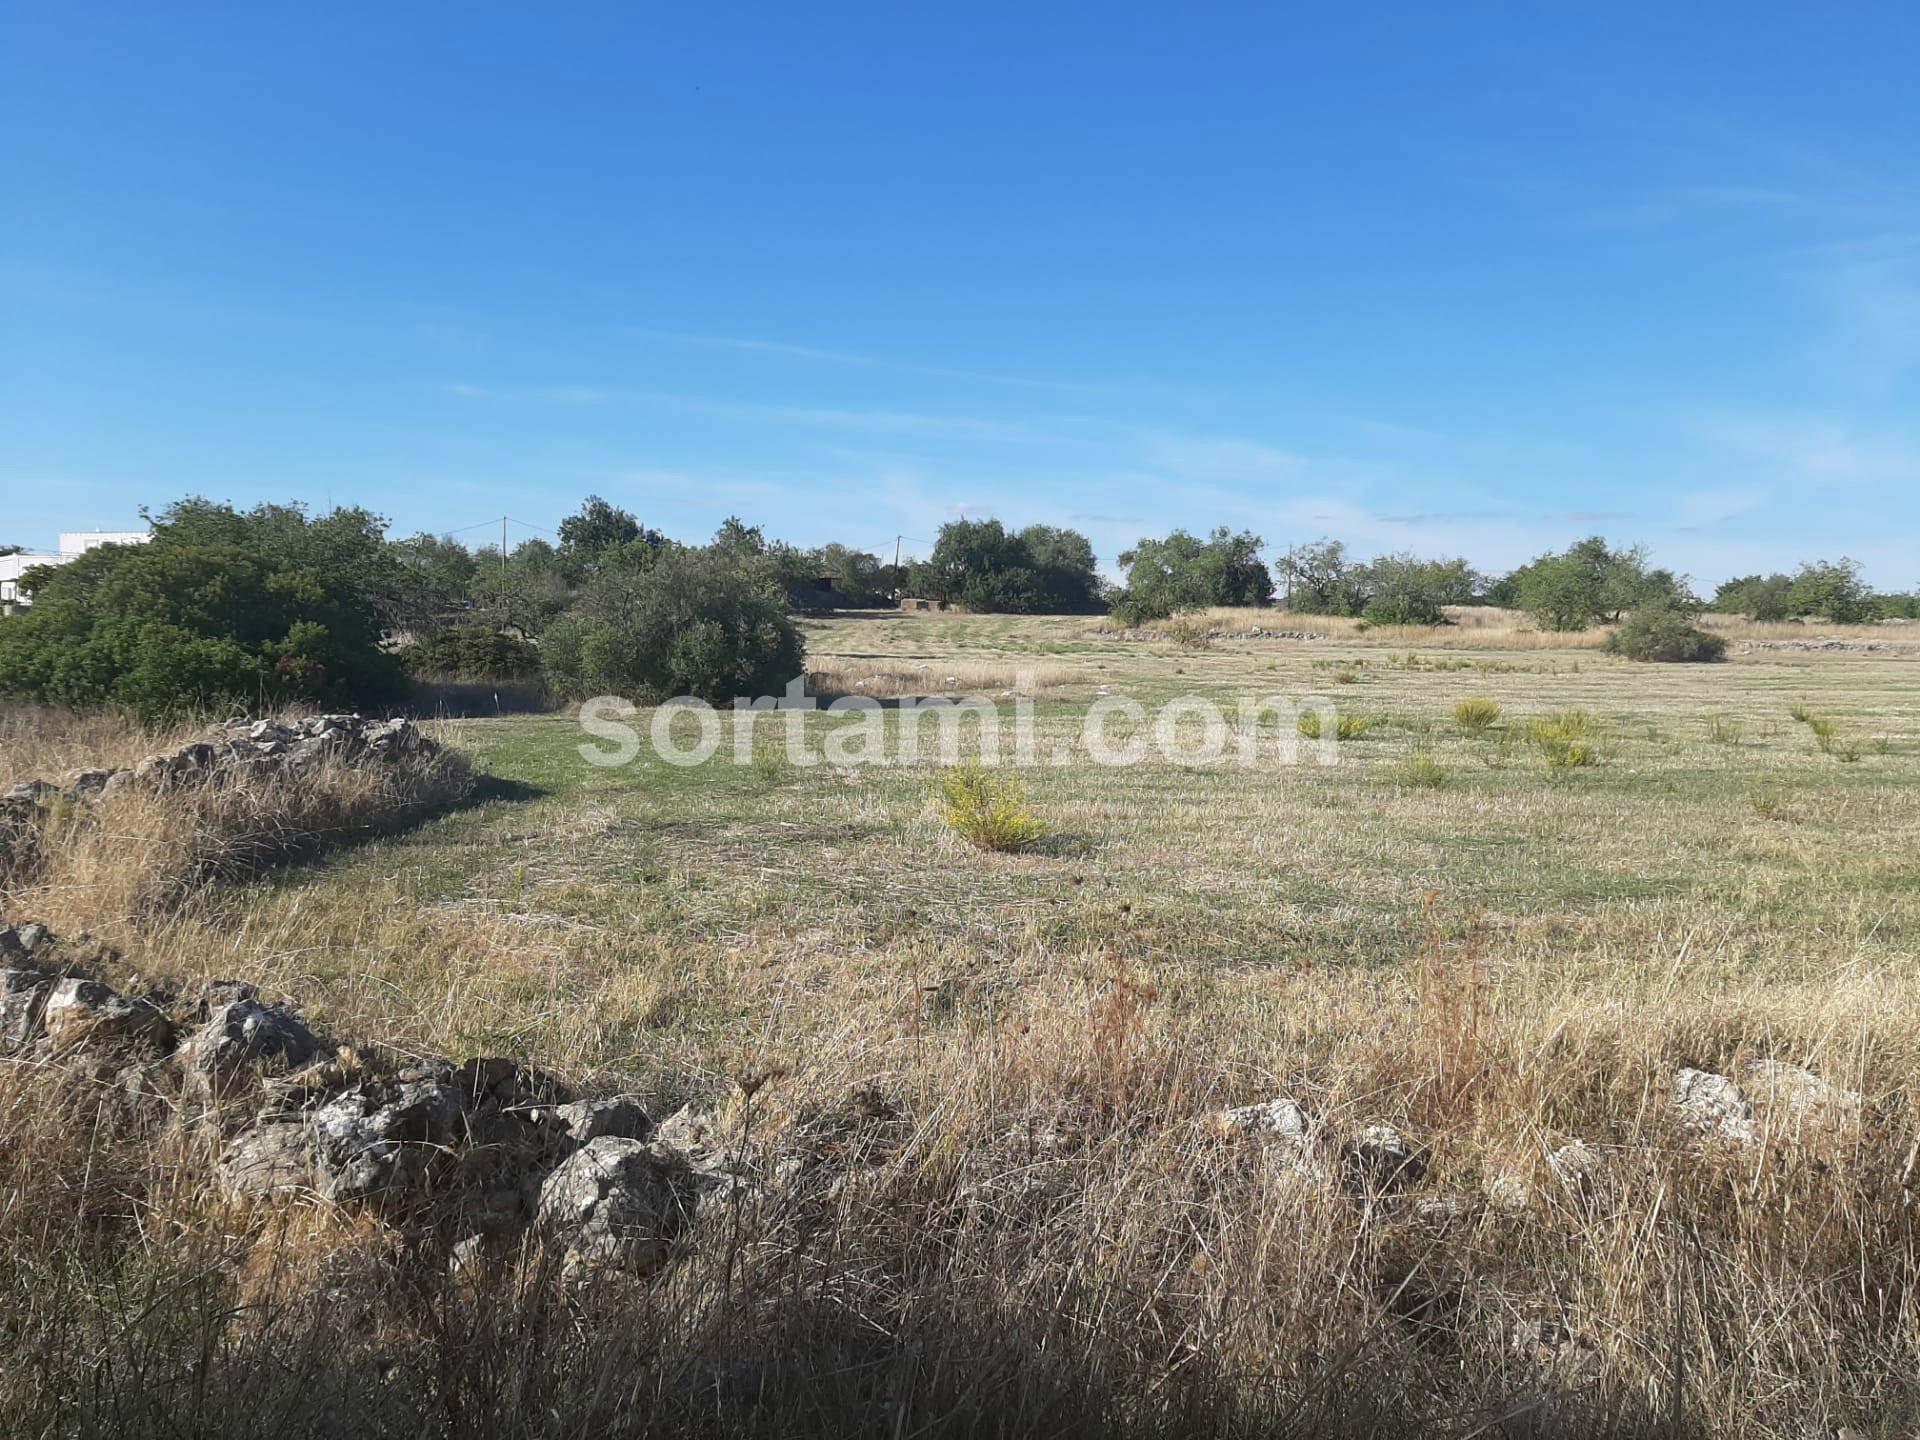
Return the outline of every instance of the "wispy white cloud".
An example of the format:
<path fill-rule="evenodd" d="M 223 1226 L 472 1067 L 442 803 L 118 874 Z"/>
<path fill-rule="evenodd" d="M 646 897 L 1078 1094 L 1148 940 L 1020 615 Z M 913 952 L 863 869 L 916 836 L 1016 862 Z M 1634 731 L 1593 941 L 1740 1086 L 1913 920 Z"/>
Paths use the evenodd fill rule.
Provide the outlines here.
<path fill-rule="evenodd" d="M 896 358 L 759 338 L 654 331 L 645 333 L 655 338 L 693 346 L 788 358 L 827 364 L 899 372 L 1014 387 L 1089 394 L 1098 388 L 1073 382 L 937 365 Z"/>
<path fill-rule="evenodd" d="M 1920 433 L 1903 430 L 1871 429 L 1845 418 L 1723 415 L 1698 421 L 1698 433 L 1710 444 L 1721 446 L 1782 480 L 1829 485 L 1920 485 Z"/>

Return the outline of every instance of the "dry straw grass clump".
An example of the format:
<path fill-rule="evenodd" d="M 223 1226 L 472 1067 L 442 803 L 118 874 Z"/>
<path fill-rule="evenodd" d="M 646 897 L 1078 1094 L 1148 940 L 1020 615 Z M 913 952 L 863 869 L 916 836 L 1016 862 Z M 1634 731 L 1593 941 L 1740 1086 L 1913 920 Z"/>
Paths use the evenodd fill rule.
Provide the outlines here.
<path fill-rule="evenodd" d="M 1490 697 L 1476 696 L 1461 699 L 1454 704 L 1453 713 L 1456 723 L 1464 731 L 1471 734 L 1478 734 L 1488 729 L 1501 715 L 1501 707 L 1498 701 Z"/>
<path fill-rule="evenodd" d="M 1420 789 L 1440 789 L 1446 786 L 1450 777 L 1447 768 L 1431 751 L 1422 749 L 1414 752 L 1401 761 L 1398 771 L 1398 778 L 1401 784 L 1409 788 Z"/>
<path fill-rule="evenodd" d="M 808 693 L 823 696 L 865 696 L 883 698 L 1019 693 L 1031 696 L 1057 695 L 1089 683 L 1088 676 L 1076 668 L 1055 663 L 956 661 L 925 663 L 817 656 L 810 657 Z"/>
<path fill-rule="evenodd" d="M 484 1263 L 449 1262 L 447 1239 L 306 1196 L 248 1206 L 223 1197 L 211 1177 L 218 1128 L 170 1089 L 143 1105 L 55 1066 L 6 1066 L 0 1083 L 0 1269 L 11 1299 L 0 1398 L 21 1433 L 332 1434 L 883 1436 L 1803 1434 L 1810 1410 L 1826 1428 L 1897 1410 L 1914 1349 L 1916 1222 L 1901 1170 L 1913 1109 L 1914 1034 L 1871 983 L 1832 987 L 1754 1055 L 1739 1054 L 1725 1009 L 1642 991 L 1600 1008 L 1542 969 L 1501 976 L 1473 920 L 1433 924 L 1402 984 L 1330 976 L 1283 991 L 1263 976 L 1228 1025 L 1122 967 L 1091 965 L 976 1032 L 962 1025 L 820 1049 L 804 1062 L 705 1083 L 716 1120 L 711 1142 L 745 1181 L 675 1242 L 660 1272 L 567 1277 L 533 1232 Z M 1699 1061 L 1742 1075 L 1753 1119 L 1703 1133 L 1672 1102 L 1676 1065 Z M 1831 1082 L 1811 1111 L 1773 1055 L 1813 1061 Z"/>
<path fill-rule="evenodd" d="M 428 740 L 404 754 L 328 753 L 298 767 L 215 763 L 186 780 L 162 774 L 97 793 L 60 792 L 41 804 L 29 862 L 0 871 L 0 896 L 11 910 L 61 924 L 89 925 L 102 915 L 126 918 L 156 913 L 206 882 L 242 878 L 264 868 L 394 829 L 453 804 L 473 786 L 469 768 L 461 756 Z M 94 767 L 133 770 L 153 752 L 153 737 L 98 717 L 40 717 L 35 721 L 38 741 L 7 758 L 13 772 L 73 754 L 68 726 L 89 738 Z"/>
<path fill-rule="evenodd" d="M 1216 608 L 1197 613 L 1195 622 L 1226 637 L 1294 632 L 1319 636 L 1326 640 L 1364 647 L 1496 650 L 1598 650 L 1609 632 L 1604 628 L 1575 632 L 1540 631 L 1526 614 L 1496 607 L 1462 606 L 1446 608 L 1448 624 L 1433 626 L 1376 625 L 1357 617 L 1319 615 L 1278 609 Z"/>

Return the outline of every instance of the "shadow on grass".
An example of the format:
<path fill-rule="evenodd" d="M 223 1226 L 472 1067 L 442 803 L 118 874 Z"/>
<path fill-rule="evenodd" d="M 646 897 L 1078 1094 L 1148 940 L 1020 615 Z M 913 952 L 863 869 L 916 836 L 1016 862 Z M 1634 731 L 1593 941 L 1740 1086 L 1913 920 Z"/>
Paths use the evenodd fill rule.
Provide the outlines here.
<path fill-rule="evenodd" d="M 469 793 L 439 813 L 458 813 L 494 803 L 524 803 L 543 798 L 553 793 L 545 788 L 522 781 L 488 774 L 477 775 Z"/>

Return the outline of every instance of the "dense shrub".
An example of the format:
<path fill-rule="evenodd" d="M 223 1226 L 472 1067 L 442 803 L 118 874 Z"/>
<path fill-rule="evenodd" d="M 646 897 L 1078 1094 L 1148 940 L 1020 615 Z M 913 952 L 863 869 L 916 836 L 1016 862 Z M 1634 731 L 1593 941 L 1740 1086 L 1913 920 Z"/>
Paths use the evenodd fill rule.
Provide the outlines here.
<path fill-rule="evenodd" d="M 82 708 L 121 707 L 147 721 L 229 707 L 261 708 L 293 699 L 353 706 L 377 705 L 396 697 L 405 685 L 399 663 L 378 649 L 380 618 L 371 574 L 346 564 L 330 568 L 305 563 L 295 546 L 275 552 L 182 540 L 162 525 L 148 545 L 98 547 L 66 565 L 32 571 L 25 579 L 34 599 L 32 607 L 0 620 L 0 696 Z"/>
<path fill-rule="evenodd" d="M 1109 617 L 1112 623 L 1125 627 L 1135 627 L 1153 624 L 1170 618 L 1173 612 L 1165 603 L 1124 593 L 1111 607 Z"/>
<path fill-rule="evenodd" d="M 1677 604 L 1654 602 L 1633 610 L 1603 644 L 1606 651 L 1632 660 L 1656 662 L 1708 662 L 1723 659 L 1726 647 L 1726 638 L 1699 629 L 1692 622 L 1692 613 Z"/>
<path fill-rule="evenodd" d="M 469 625 L 441 631 L 403 648 L 398 655 L 410 675 L 418 679 L 436 681 L 522 680 L 537 676 L 541 667 L 540 651 L 527 641 L 489 626 Z"/>
<path fill-rule="evenodd" d="M 1728 580 L 1717 587 L 1710 608 L 1721 613 L 1742 614 L 1758 622 L 1776 622 L 1788 619 L 1792 614 L 1790 595 L 1793 579 L 1777 572 L 1769 575 L 1752 574 Z"/>
<path fill-rule="evenodd" d="M 737 557 L 720 550 L 668 552 L 645 573 L 612 572 L 588 584 L 577 610 L 550 625 L 541 648 L 548 681 L 558 691 L 578 697 L 605 693 L 657 701 L 686 695 L 721 704 L 737 697 L 777 694 L 804 669 L 804 645 L 779 595 Z"/>

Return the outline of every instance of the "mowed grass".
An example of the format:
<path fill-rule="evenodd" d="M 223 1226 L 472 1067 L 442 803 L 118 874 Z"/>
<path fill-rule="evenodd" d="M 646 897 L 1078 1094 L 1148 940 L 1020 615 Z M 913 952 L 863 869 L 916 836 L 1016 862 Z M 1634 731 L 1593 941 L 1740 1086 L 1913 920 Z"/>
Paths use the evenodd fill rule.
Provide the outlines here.
<path fill-rule="evenodd" d="M 905 1337 L 913 1314 L 963 1314 L 1074 1373 L 1107 1410 L 1076 1409 L 1088 1431 L 1287 1421 L 1314 1433 L 1472 1432 L 1521 1393 L 1544 1434 L 1627 1429 L 1680 1415 L 1686 1432 L 1780 1434 L 1912 1420 L 1914 1227 L 1899 1175 L 1920 1123 L 1920 869 L 1920 666 L 1902 654 L 1755 652 L 1716 666 L 1641 666 L 1588 653 L 1233 639 L 1197 650 L 1090 635 L 1084 619 L 851 617 L 811 627 L 815 660 L 1003 680 L 1029 661 L 1070 671 L 1076 693 L 1035 702 L 1038 764 L 1021 776 L 1047 837 L 1019 855 L 969 847 L 941 818 L 934 760 L 848 769 L 791 762 L 778 715 L 758 719 L 749 763 L 592 765 L 577 720 L 557 715 L 456 722 L 449 731 L 496 779 L 493 798 L 313 866 L 206 894 L 166 919 L 97 914 L 78 892 L 30 896 L 35 915 L 121 943 L 145 975 L 239 977 L 298 998 L 318 1023 L 428 1054 L 510 1053 L 657 1104 L 726 1100 L 752 1075 L 767 1129 L 813 1124 L 854 1090 L 884 1093 L 905 1136 L 831 1232 L 878 1299 L 833 1301 Z M 1607 1205 L 1554 1201 L 1436 1235 L 1405 1211 L 1359 1212 L 1337 1196 L 1274 1191 L 1195 1138 L 1211 1110 L 1284 1093 L 1347 1122 L 1392 1122 L 1430 1150 L 1422 1195 L 1468 1195 L 1575 1138 L 1625 1158 Z M 1103 769 L 1076 750 L 1087 708 L 1102 693 L 1156 703 L 1176 696 L 1326 698 L 1372 723 L 1332 766 L 1278 763 L 1274 728 L 1252 767 L 1191 756 Z M 1706 1151 L 1673 1130 L 1661 1097 L 1675 1065 L 1728 1070 L 1758 1054 L 1802 1064 L 1867 1095 L 1868 1127 L 1839 1150 Z M 947 1232 L 930 1255 L 916 1233 L 984 1186 L 1035 1171 L 1032 1134 L 1064 1138 L 1053 1201 L 1003 1196 L 991 1227 Z M 1552 1313 L 1596 1369 L 1548 1380 L 1514 1360 L 1511 1322 Z M 1556 772 L 1532 736 L 1538 719 L 1581 711 L 1599 763 Z M 927 1433 L 1029 1433 L 1042 1419 L 1017 1408 L 973 1428 L 917 1411 Z M 1843 763 L 1788 714 L 1794 704 L 1828 718 L 1859 750 Z M 825 1412 L 794 1433 L 878 1433 L 863 1412 Z M 1472 695 L 1499 701 L 1498 720 L 1466 734 L 1453 709 Z M 1030 1405 L 1040 1372 L 1023 1359 L 991 1372 Z M 1445 768 L 1444 786 L 1404 783 L 1414 755 Z M 1562 1390 L 1607 1402 L 1603 1420 L 1564 1411 Z M 805 717 L 814 748 L 850 716 Z"/>

